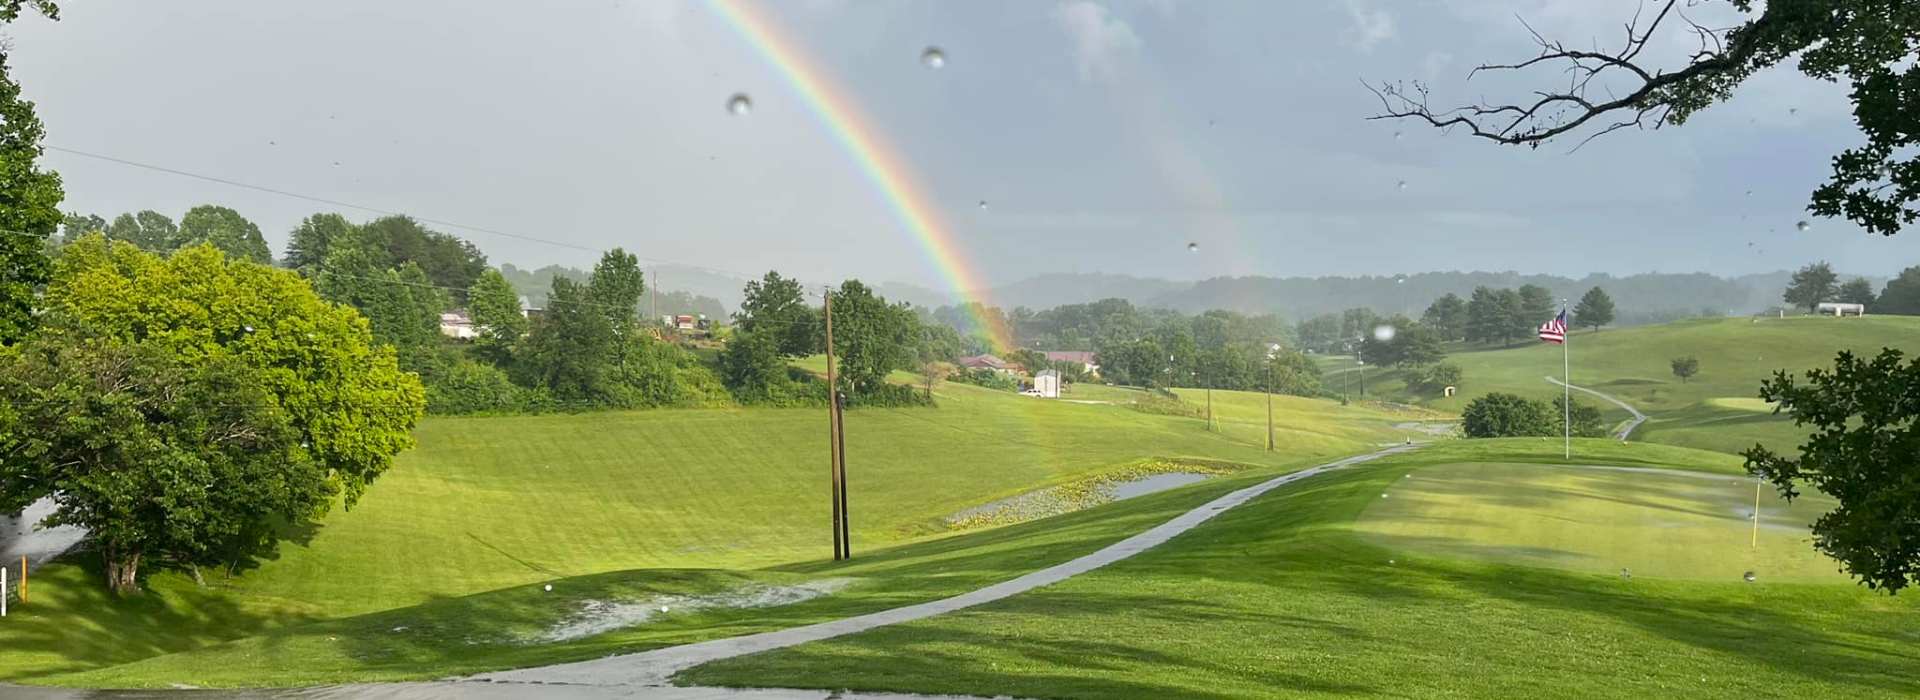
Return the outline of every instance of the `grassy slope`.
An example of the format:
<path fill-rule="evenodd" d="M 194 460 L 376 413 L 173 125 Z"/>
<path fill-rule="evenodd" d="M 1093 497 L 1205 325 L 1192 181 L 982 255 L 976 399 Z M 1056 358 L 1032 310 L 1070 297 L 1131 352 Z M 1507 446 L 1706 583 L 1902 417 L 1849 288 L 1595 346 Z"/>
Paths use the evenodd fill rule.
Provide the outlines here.
<path fill-rule="evenodd" d="M 1530 440 L 1456 442 L 1309 480 L 1235 509 L 1155 550 L 1048 588 L 957 614 L 696 668 L 680 677 L 687 683 L 843 688 L 1030 697 L 1189 698 L 1313 695 L 1524 697 L 1893 697 L 1920 693 L 1914 648 L 1920 605 L 1845 585 L 1695 581 L 1580 573 L 1386 549 L 1352 524 L 1410 472 L 1420 479 L 1459 462 L 1555 462 L 1558 444 Z M 1591 461 L 1731 471 L 1735 461 L 1727 456 L 1646 445 L 1618 446 L 1594 439 L 1577 446 Z"/>
<path fill-rule="evenodd" d="M 633 570 L 698 568 L 744 570 L 821 558 L 827 551 L 824 414 L 818 410 L 693 410 L 502 418 L 432 419 L 418 429 L 420 446 L 404 456 L 353 511 L 333 513 L 307 545 L 287 544 L 280 558 L 230 581 L 211 574 L 205 591 L 178 574 L 155 576 L 148 596 L 126 602 L 107 599 L 84 566 L 56 565 L 35 578 L 33 605 L 17 609 L 0 631 L 0 679 L 26 679 L 117 664 L 323 619 L 354 616 L 559 579 Z M 1155 456 L 1194 456 L 1272 466 L 1358 451 L 1391 435 L 1384 414 L 1326 426 L 1323 439 L 1272 453 L 1204 431 L 1202 421 L 1143 414 L 1123 407 L 1049 402 L 949 383 L 940 389 L 940 408 L 850 411 L 847 431 L 856 553 L 934 533 L 942 517 L 968 506 Z M 643 571 L 603 584 L 694 589 L 730 585 L 726 576 L 707 580 L 670 572 L 658 583 Z M 1308 402 L 1283 415 L 1283 422 L 1321 423 L 1321 405 Z M 279 680 L 264 663 L 243 667 L 265 680 Z"/>
<path fill-rule="evenodd" d="M 1830 367 L 1837 351 L 1848 349 L 1869 355 L 1888 345 L 1911 352 L 1920 351 L 1920 317 L 1871 316 L 1863 318 L 1792 317 L 1785 319 L 1714 319 L 1576 333 L 1571 342 L 1574 383 L 1619 397 L 1652 416 L 1635 434 L 1637 439 L 1730 452 L 1764 442 L 1777 449 L 1791 448 L 1803 434 L 1783 419 L 1713 399 L 1755 399 L 1760 382 L 1781 369 L 1799 372 L 1816 367 Z M 1425 405 L 1458 413 L 1470 399 L 1495 390 L 1545 398 L 1559 395 L 1557 389 L 1542 379 L 1562 373 L 1561 351 L 1555 346 L 1529 341 L 1516 348 L 1451 354 L 1448 360 L 1463 367 L 1464 378 L 1459 396 L 1424 400 Z M 1410 400 L 1399 372 L 1367 370 L 1368 394 Z M 1700 373 L 1684 384 L 1670 373 L 1670 359 L 1691 354 L 1700 360 Z M 1586 402 L 1600 406 L 1611 419 L 1625 419 L 1625 412 L 1587 396 Z"/>

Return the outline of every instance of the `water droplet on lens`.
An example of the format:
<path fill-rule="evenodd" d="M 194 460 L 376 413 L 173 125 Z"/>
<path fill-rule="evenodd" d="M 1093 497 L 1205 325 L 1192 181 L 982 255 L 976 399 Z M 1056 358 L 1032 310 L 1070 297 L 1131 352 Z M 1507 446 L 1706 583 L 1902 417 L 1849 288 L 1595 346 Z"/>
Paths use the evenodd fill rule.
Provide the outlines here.
<path fill-rule="evenodd" d="M 940 48 L 930 46 L 925 49 L 921 55 L 921 61 L 927 68 L 936 70 L 944 67 L 946 61 L 946 57 L 944 53 Z"/>
<path fill-rule="evenodd" d="M 1395 336 L 1397 332 L 1393 326 L 1389 325 L 1379 325 L 1373 331 L 1373 337 L 1380 342 L 1384 342 L 1391 341 Z"/>
<path fill-rule="evenodd" d="M 1404 191 L 1408 188 L 1408 183 L 1404 180 L 1400 180 L 1397 184 L 1397 189 Z"/>
<path fill-rule="evenodd" d="M 727 101 L 727 108 L 729 112 L 735 115 L 745 115 L 751 112 L 752 108 L 752 101 L 750 97 L 744 93 L 736 93 Z"/>
<path fill-rule="evenodd" d="M 1790 108 L 1789 111 L 1790 115 L 1797 115 L 1798 110 L 1797 107 L 1795 108 Z"/>
<path fill-rule="evenodd" d="M 1190 242 L 1187 246 L 1188 251 L 1197 253 L 1199 249 L 1197 242 Z"/>
<path fill-rule="evenodd" d="M 988 209 L 989 205 L 986 200 L 980 200 L 978 203 L 978 208 L 983 210 Z"/>
<path fill-rule="evenodd" d="M 1800 231 L 1804 232 L 1810 230 L 1810 224 L 1807 220 L 1802 220 L 1796 223 L 1796 228 Z"/>
<path fill-rule="evenodd" d="M 1393 135 L 1395 140 L 1402 140 L 1404 136 L 1403 132 L 1399 131 L 1395 131 Z"/>

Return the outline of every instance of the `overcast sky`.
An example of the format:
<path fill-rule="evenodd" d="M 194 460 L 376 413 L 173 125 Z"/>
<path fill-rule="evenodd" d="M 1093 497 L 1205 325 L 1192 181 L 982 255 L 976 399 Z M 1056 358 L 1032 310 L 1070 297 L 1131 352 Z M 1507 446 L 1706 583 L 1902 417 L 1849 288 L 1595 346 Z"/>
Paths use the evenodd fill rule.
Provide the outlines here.
<path fill-rule="evenodd" d="M 1525 58 L 1535 50 L 1514 14 L 1573 44 L 1616 40 L 1633 0 L 1430 0 L 866 2 L 851 0 L 742 1 L 788 33 L 871 120 L 992 284 L 1051 271 L 1110 272 L 1188 279 L 1228 275 L 1387 274 L 1456 268 L 1558 273 L 1696 271 L 1732 274 L 1788 268 L 1824 257 L 1846 272 L 1884 275 L 1920 261 L 1920 232 L 1882 240 L 1839 220 L 1794 227 L 1834 153 L 1859 141 L 1841 88 L 1774 70 L 1680 129 L 1616 133 L 1582 150 L 1505 148 L 1404 124 L 1363 121 L 1379 105 L 1360 80 L 1429 79 L 1439 103 L 1501 93 L 1513 83 L 1463 78 L 1474 62 Z M 704 3 L 434 0 L 273 3 L 240 0 L 66 1 L 63 21 L 23 20 L 10 29 L 18 78 L 46 121 L 49 144 L 321 197 L 599 248 L 621 245 L 645 258 L 753 273 L 774 267 L 816 279 L 847 276 L 938 286 L 938 272 L 837 140 L 787 83 Z M 277 253 L 300 217 L 333 207 L 50 151 L 47 161 L 66 177 L 69 209 L 105 215 L 151 208 L 175 217 L 196 203 L 228 204 L 260 224 Z M 590 252 L 459 230 L 499 263 L 585 265 Z M 731 116 L 724 104 L 737 91 L 753 95 L 752 114 Z M 930 71 L 918 58 L 930 44 L 946 51 L 946 66 Z"/>

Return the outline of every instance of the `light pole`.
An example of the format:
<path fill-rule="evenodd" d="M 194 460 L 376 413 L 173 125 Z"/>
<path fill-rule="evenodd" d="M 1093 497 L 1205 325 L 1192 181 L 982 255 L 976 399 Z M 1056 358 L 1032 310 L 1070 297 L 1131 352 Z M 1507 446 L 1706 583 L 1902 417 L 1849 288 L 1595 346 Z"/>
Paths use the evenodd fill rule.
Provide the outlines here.
<path fill-rule="evenodd" d="M 1360 398 L 1364 400 L 1366 396 L 1365 391 L 1365 379 L 1364 370 L 1366 364 L 1363 359 L 1357 360 L 1360 386 L 1359 389 Z"/>
<path fill-rule="evenodd" d="M 1402 301 L 1403 311 L 1403 316 L 1408 316 L 1410 319 L 1410 307 L 1407 302 L 1404 284 L 1408 279 L 1403 275 L 1396 276 L 1396 286 L 1399 291 L 1400 301 Z"/>
<path fill-rule="evenodd" d="M 1272 406 L 1273 382 L 1273 365 L 1280 347 L 1277 343 L 1269 344 L 1266 366 L 1266 403 L 1267 425 L 1267 449 L 1270 453 L 1275 447 Z"/>

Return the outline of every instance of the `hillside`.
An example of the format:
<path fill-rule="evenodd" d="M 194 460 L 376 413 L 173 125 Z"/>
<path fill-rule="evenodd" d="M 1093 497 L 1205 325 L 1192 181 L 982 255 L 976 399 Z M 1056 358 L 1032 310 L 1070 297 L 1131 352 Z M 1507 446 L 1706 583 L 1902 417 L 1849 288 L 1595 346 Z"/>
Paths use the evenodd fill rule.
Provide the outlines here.
<path fill-rule="evenodd" d="M 1756 398 L 1759 384 L 1778 370 L 1797 372 L 1830 365 L 1837 352 L 1873 353 L 1885 345 L 1920 352 L 1920 317 L 1870 316 L 1863 318 L 1800 317 L 1685 321 L 1653 326 L 1578 332 L 1571 339 L 1572 383 L 1616 396 L 1650 415 L 1650 421 L 1635 432 L 1635 439 L 1731 452 L 1762 442 L 1776 449 L 1792 448 L 1801 433 Z M 1366 371 L 1369 395 L 1413 402 L 1456 413 L 1472 398 L 1497 390 L 1542 398 L 1557 396 L 1560 391 L 1543 378 L 1562 373 L 1562 356 L 1558 346 L 1529 341 L 1519 347 L 1452 353 L 1447 360 L 1461 366 L 1464 376 L 1459 395 L 1451 399 L 1415 396 L 1407 392 L 1398 371 Z M 1670 372 L 1670 359 L 1690 354 L 1700 360 L 1699 374 L 1684 383 Z M 1586 402 L 1599 404 L 1612 420 L 1626 418 L 1625 412 L 1587 397 Z"/>
<path fill-rule="evenodd" d="M 204 570 L 205 587 L 178 573 L 153 575 L 141 599 L 111 600 L 97 581 L 96 558 L 79 553 L 34 574 L 32 605 L 15 608 L 0 632 L 0 681 L 91 669 L 296 626 L 550 581 L 634 571 L 593 585 L 669 580 L 689 589 L 760 578 L 750 573 L 681 576 L 668 570 L 740 571 L 823 558 L 828 552 L 825 416 L 819 409 L 669 410 L 516 417 L 426 419 L 417 430 L 418 446 L 405 454 L 352 511 L 334 511 L 319 529 L 283 546 L 278 558 L 235 576 Z M 945 521 L 964 509 L 1052 485 L 1128 468 L 1148 458 L 1201 459 L 1259 469 L 1296 465 L 1396 439 L 1395 415 L 1303 399 L 1283 406 L 1278 421 L 1314 435 L 1270 454 L 1256 444 L 1208 432 L 1198 419 L 1151 415 L 1118 405 L 1046 401 L 950 383 L 937 390 L 938 409 L 855 409 L 846 415 L 854 552 L 951 534 Z"/>

